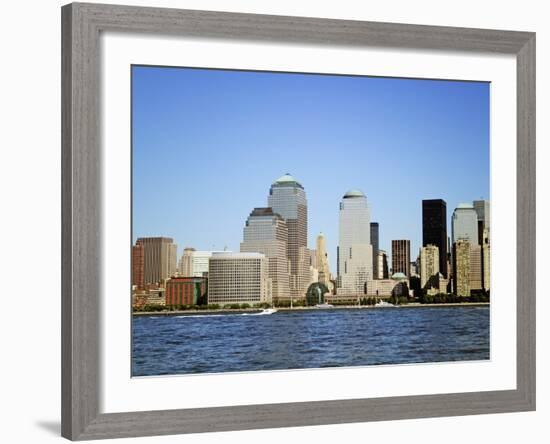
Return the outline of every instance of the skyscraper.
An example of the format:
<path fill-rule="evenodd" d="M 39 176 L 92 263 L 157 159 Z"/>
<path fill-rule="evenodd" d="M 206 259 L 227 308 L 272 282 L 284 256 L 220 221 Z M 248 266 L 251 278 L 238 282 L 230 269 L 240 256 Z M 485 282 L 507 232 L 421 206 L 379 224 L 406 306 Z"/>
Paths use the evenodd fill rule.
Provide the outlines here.
<path fill-rule="evenodd" d="M 328 258 L 328 254 L 326 250 L 326 242 L 324 234 L 320 233 L 317 237 L 316 244 L 317 266 L 319 274 L 319 282 L 323 283 L 324 285 L 328 286 L 331 278 Z"/>
<path fill-rule="evenodd" d="M 289 261 L 287 255 L 288 233 L 287 225 L 282 217 L 278 214 L 274 212 L 272 208 L 255 208 L 250 214 L 246 222 L 243 232 L 243 241 L 240 246 L 240 252 L 255 252 L 264 254 L 268 262 L 268 274 L 272 281 L 272 296 L 274 301 L 288 300 L 290 296 L 289 279 Z"/>
<path fill-rule="evenodd" d="M 478 226 L 478 218 L 477 213 L 472 204 L 466 203 L 461 203 L 454 211 L 452 217 L 452 227 L 453 243 L 454 243 L 461 239 L 464 240 L 468 240 L 471 245 L 479 245 Z"/>
<path fill-rule="evenodd" d="M 376 279 L 378 278 L 378 262 L 379 240 L 379 222 L 370 222 L 370 236 L 372 248 L 373 262 L 373 278 Z"/>
<path fill-rule="evenodd" d="M 157 237 L 146 237 L 137 239 L 136 244 L 143 244 L 144 279 L 143 280 L 145 284 L 160 284 L 165 282 L 163 281 L 176 273 L 177 252 L 177 245 L 173 243 L 173 238 Z"/>
<path fill-rule="evenodd" d="M 396 273 L 402 273 L 408 278 L 410 278 L 410 240 L 392 240 L 392 275 Z"/>
<path fill-rule="evenodd" d="M 430 199 L 422 201 L 422 229 L 423 237 L 422 246 L 433 245 L 438 247 L 439 255 L 439 270 L 446 278 L 448 274 L 447 263 L 448 247 L 447 226 L 447 217 L 446 202 L 441 199 Z"/>
<path fill-rule="evenodd" d="M 473 200 L 473 206 L 476 212 L 478 219 L 478 228 L 479 244 L 481 245 L 483 242 L 483 232 L 486 228 L 490 235 L 490 200 Z"/>
<path fill-rule="evenodd" d="M 268 206 L 272 208 L 274 212 L 278 214 L 285 220 L 288 231 L 288 246 L 287 253 L 290 264 L 290 289 L 292 298 L 304 298 L 310 281 L 309 258 L 307 251 L 307 201 L 304 187 L 298 182 L 291 175 L 287 173 L 275 181 L 271 186 L 268 198 Z"/>
<path fill-rule="evenodd" d="M 364 294 L 366 281 L 373 279 L 373 271 L 372 248 L 370 236 L 370 213 L 366 196 L 360 190 L 350 190 L 344 195 L 340 204 L 339 221 L 338 272 L 337 288 L 339 293 L 357 296 Z"/>
<path fill-rule="evenodd" d="M 377 279 L 388 279 L 389 277 L 388 265 L 387 254 L 385 250 L 379 250 L 378 255 L 378 276 L 374 278 Z"/>

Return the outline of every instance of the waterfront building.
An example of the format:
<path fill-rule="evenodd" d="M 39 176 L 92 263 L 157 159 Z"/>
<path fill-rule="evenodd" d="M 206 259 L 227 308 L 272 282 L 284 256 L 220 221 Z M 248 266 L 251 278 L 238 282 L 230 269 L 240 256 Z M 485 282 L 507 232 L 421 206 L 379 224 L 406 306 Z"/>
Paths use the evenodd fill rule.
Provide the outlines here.
<path fill-rule="evenodd" d="M 165 306 L 165 289 L 161 287 L 155 286 L 150 286 L 146 285 L 145 288 L 137 290 L 132 293 L 132 305 L 133 309 L 137 309 L 141 308 L 145 306 Z"/>
<path fill-rule="evenodd" d="M 244 253 L 214 252 L 210 258 L 208 285 L 208 303 L 213 304 L 229 304 L 236 303 L 243 304 L 272 303 L 271 286 L 271 280 L 269 276 L 268 258 L 262 253 Z"/>
<path fill-rule="evenodd" d="M 144 247 L 142 242 L 138 240 L 134 246 L 132 246 L 132 285 L 139 289 L 143 288 L 145 283 L 144 276 Z"/>
<path fill-rule="evenodd" d="M 453 245 L 453 290 L 456 295 L 461 296 L 470 296 L 470 277 L 471 245 L 468 239 L 458 239 Z"/>
<path fill-rule="evenodd" d="M 360 190 L 350 190 L 344 195 L 340 204 L 339 219 L 339 240 L 337 264 L 338 265 L 337 292 L 342 294 L 359 296 L 364 294 L 366 282 L 373 279 L 372 268 L 372 247 L 370 239 L 370 213 L 366 196 Z"/>
<path fill-rule="evenodd" d="M 388 263 L 387 252 L 384 250 L 380 250 L 379 248 L 378 255 L 378 266 L 377 270 L 378 274 L 375 278 L 376 279 L 387 279 L 389 278 L 389 274 Z"/>
<path fill-rule="evenodd" d="M 484 291 L 489 292 L 490 290 L 490 271 L 491 265 L 490 250 L 490 246 L 489 229 L 485 227 L 482 242 L 482 271 L 483 281 L 482 285 Z"/>
<path fill-rule="evenodd" d="M 439 258 L 439 250 L 437 246 L 433 245 L 429 245 L 421 248 L 420 257 L 420 265 L 421 288 L 423 289 L 432 284 L 431 281 L 433 277 L 440 273 L 439 266 L 440 263 Z"/>
<path fill-rule="evenodd" d="M 438 272 L 437 274 L 432 276 L 429 281 L 424 290 L 428 295 L 434 295 L 442 293 L 448 293 L 448 286 L 449 280 L 445 278 L 442 274 Z"/>
<path fill-rule="evenodd" d="M 366 292 L 368 297 L 376 297 L 385 298 L 393 296 L 409 296 L 409 280 L 404 273 L 399 272 L 392 275 L 391 278 L 381 279 L 373 279 L 368 281 Z"/>
<path fill-rule="evenodd" d="M 398 273 L 402 273 L 409 277 L 410 277 L 410 240 L 392 240 L 392 274 Z"/>
<path fill-rule="evenodd" d="M 439 255 L 439 271 L 446 277 L 448 276 L 447 263 L 447 258 L 449 250 L 448 246 L 447 223 L 447 215 L 446 202 L 441 199 L 427 199 L 422 201 L 422 246 L 433 245 L 438 247 Z"/>
<path fill-rule="evenodd" d="M 325 285 L 330 288 L 329 284 L 331 277 L 328 258 L 328 254 L 326 250 L 326 240 L 324 234 L 320 233 L 317 237 L 316 242 L 316 263 L 318 271 L 318 276 L 319 282 Z"/>
<path fill-rule="evenodd" d="M 175 274 L 176 270 L 177 252 L 177 245 L 173 243 L 173 239 L 165 237 L 144 237 L 137 239 L 136 244 L 141 244 L 143 247 L 143 280 L 144 284 L 160 284 L 170 277 Z"/>
<path fill-rule="evenodd" d="M 373 278 L 376 279 L 378 278 L 378 263 L 379 241 L 379 222 L 370 222 L 370 236 L 372 248 L 373 266 Z"/>
<path fill-rule="evenodd" d="M 478 217 L 473 205 L 468 203 L 461 203 L 454 211 L 452 217 L 452 228 L 453 244 L 459 240 L 468 240 L 470 245 L 479 245 L 478 228 Z"/>
<path fill-rule="evenodd" d="M 274 212 L 280 215 L 286 223 L 288 231 L 288 241 L 287 256 L 290 262 L 290 290 L 292 299 L 304 299 L 310 280 L 309 259 L 307 251 L 307 201 L 304 188 L 297 180 L 287 173 L 278 179 L 271 185 L 268 198 L 268 206 L 272 208 Z"/>
<path fill-rule="evenodd" d="M 166 281 L 165 292 L 165 304 L 170 306 L 177 305 L 200 305 L 207 304 L 207 279 L 203 277 L 173 277 Z"/>
<path fill-rule="evenodd" d="M 289 275 L 290 277 L 289 261 L 287 253 L 288 243 L 288 229 L 285 220 L 271 208 L 254 208 L 247 219 L 243 232 L 243 241 L 240 246 L 240 252 L 252 252 L 261 253 L 267 256 L 269 275 L 272 281 L 272 297 L 275 302 L 285 300 L 289 300 L 290 296 Z"/>

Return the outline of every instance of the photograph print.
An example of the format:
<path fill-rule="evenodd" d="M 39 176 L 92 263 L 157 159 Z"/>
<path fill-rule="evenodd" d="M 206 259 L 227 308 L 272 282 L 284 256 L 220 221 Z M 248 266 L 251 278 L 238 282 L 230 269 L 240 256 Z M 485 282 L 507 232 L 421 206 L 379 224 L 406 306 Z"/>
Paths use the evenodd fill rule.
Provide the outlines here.
<path fill-rule="evenodd" d="M 132 340 L 131 368 L 133 377 L 474 361 L 490 360 L 491 221 L 490 216 L 490 82 L 133 65 L 131 70 L 132 152 L 132 222 L 131 269 Z"/>

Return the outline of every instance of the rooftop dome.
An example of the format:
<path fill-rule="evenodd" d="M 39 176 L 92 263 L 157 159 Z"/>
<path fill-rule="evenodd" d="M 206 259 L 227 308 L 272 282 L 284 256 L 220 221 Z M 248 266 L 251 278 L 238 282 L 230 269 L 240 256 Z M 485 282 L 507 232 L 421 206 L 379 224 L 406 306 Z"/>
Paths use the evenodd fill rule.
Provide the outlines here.
<path fill-rule="evenodd" d="M 275 186 L 280 186 L 284 187 L 289 186 L 297 186 L 301 188 L 303 188 L 303 186 L 289 173 L 287 173 L 277 179 L 272 185 Z"/>
<path fill-rule="evenodd" d="M 363 192 L 357 189 L 354 189 L 347 191 L 343 197 L 345 198 L 349 198 L 366 197 Z"/>
<path fill-rule="evenodd" d="M 405 274 L 401 272 L 396 272 L 398 273 L 394 273 L 391 277 L 391 279 L 396 280 L 403 280 L 407 279 L 406 275 Z"/>

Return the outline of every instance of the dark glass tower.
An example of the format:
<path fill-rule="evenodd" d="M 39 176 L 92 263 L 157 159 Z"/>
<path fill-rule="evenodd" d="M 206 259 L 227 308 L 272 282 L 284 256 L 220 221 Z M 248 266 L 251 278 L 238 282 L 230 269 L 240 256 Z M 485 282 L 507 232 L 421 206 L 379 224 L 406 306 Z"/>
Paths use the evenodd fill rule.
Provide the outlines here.
<path fill-rule="evenodd" d="M 446 278 L 448 277 L 447 262 L 447 217 L 446 202 L 441 199 L 422 200 L 422 214 L 423 246 L 434 245 L 439 248 L 439 270 Z"/>

